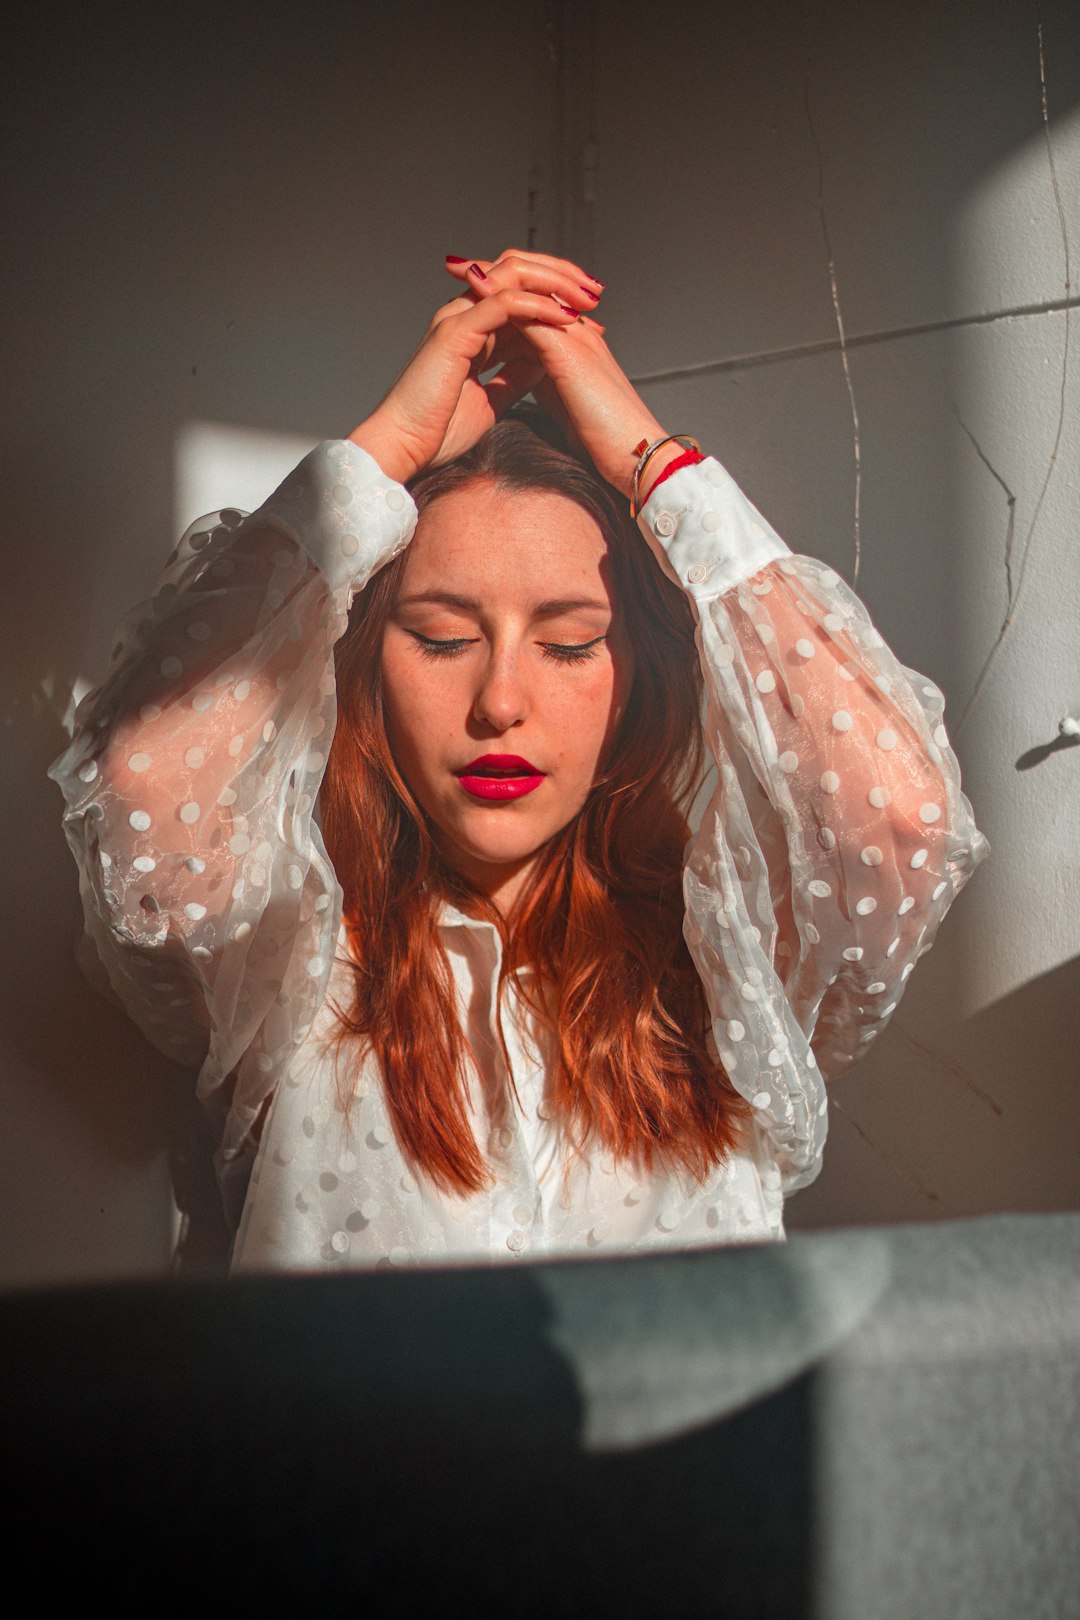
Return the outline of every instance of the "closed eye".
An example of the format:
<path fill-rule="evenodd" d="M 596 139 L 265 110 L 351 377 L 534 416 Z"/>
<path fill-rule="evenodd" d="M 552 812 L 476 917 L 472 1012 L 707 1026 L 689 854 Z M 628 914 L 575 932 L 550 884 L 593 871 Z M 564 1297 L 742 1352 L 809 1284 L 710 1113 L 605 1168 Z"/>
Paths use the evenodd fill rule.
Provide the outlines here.
<path fill-rule="evenodd" d="M 606 634 L 601 634 L 589 642 L 576 644 L 539 643 L 545 656 L 561 663 L 572 663 L 583 662 L 597 655 L 601 644 L 606 641 Z"/>
<path fill-rule="evenodd" d="M 474 644 L 480 638 L 461 638 L 437 639 L 424 636 L 419 631 L 410 630 L 406 632 L 415 640 L 422 655 L 434 659 L 458 656 L 469 646 Z"/>
<path fill-rule="evenodd" d="M 414 630 L 407 630 L 408 634 L 414 639 L 422 656 L 434 659 L 452 658 L 461 654 L 470 646 L 475 644 L 481 638 L 432 638 Z M 606 634 L 601 634 L 589 642 L 576 644 L 539 643 L 544 657 L 560 663 L 580 663 L 596 656 L 602 643 L 606 641 Z"/>

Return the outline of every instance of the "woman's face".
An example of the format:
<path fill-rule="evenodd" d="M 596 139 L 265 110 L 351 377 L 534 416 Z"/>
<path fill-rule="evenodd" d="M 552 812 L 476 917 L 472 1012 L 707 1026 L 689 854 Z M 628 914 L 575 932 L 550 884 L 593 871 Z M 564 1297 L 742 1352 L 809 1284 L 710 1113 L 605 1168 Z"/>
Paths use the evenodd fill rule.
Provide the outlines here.
<path fill-rule="evenodd" d="M 544 491 L 502 492 L 485 480 L 435 499 L 423 512 L 407 555 L 395 604 L 384 632 L 381 660 L 386 732 L 397 766 L 429 819 L 442 856 L 507 912 L 543 846 L 578 813 L 605 760 L 629 693 L 633 664 L 614 602 L 607 542 L 595 521 L 570 498 Z"/>

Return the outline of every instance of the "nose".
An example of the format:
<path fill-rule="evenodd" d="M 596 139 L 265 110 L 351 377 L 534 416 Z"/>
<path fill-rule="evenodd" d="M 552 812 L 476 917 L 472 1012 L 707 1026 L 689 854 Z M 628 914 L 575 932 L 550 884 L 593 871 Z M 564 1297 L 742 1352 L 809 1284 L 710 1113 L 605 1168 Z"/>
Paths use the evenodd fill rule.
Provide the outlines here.
<path fill-rule="evenodd" d="M 526 719 L 530 711 L 530 699 L 516 653 L 509 649 L 492 649 L 474 698 L 473 717 L 477 723 L 498 733 L 506 732 Z"/>

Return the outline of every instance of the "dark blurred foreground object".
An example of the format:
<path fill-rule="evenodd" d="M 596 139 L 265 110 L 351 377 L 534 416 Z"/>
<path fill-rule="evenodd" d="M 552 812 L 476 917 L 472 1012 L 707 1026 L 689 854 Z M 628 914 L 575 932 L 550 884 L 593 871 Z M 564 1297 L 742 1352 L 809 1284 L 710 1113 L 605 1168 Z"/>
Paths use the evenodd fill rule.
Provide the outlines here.
<path fill-rule="evenodd" d="M 781 1620 L 1022 1620 L 1080 1615 L 1080 1215 L 1014 1217 L 795 1237 L 785 1246 L 515 1268 L 138 1285 L 7 1296 L 0 1340 L 10 1585 L 24 1574 L 50 1606 L 100 1595 L 116 1614 L 157 1605 L 261 1605 L 273 1615 L 367 1614 L 765 1616 Z"/>

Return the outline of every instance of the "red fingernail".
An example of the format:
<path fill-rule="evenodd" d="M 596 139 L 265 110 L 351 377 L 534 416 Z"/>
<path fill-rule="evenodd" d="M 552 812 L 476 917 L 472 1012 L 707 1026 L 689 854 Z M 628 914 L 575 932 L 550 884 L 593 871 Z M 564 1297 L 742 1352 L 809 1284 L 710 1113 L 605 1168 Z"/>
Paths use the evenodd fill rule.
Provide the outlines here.
<path fill-rule="evenodd" d="M 581 286 L 581 289 L 587 296 L 595 301 L 599 300 L 599 294 L 584 286 Z"/>
<path fill-rule="evenodd" d="M 460 264 L 468 262 L 464 257 L 448 254 L 445 257 L 445 262 L 449 264 Z"/>
<path fill-rule="evenodd" d="M 587 279 L 590 279 L 598 287 L 603 291 L 604 289 L 604 284 L 597 278 L 591 276 Z"/>
<path fill-rule="evenodd" d="M 477 263 L 474 262 L 469 264 L 468 273 L 476 275 L 480 279 L 487 279 L 487 275 L 480 267 Z"/>
<path fill-rule="evenodd" d="M 564 312 L 573 316 L 577 319 L 580 313 L 556 298 L 554 300 L 559 308 L 563 310 Z"/>

